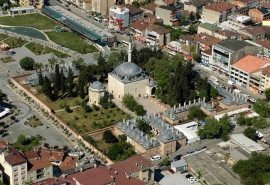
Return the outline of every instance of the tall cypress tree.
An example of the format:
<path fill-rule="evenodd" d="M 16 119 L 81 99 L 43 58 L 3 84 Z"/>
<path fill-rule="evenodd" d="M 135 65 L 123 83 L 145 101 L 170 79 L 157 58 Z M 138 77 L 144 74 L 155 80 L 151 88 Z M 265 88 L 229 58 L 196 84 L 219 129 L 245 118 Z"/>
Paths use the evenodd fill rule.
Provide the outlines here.
<path fill-rule="evenodd" d="M 39 73 L 39 85 L 42 86 L 44 85 L 43 77 L 41 73 Z"/>
<path fill-rule="evenodd" d="M 71 96 L 73 89 L 74 85 L 73 81 L 74 79 L 72 70 L 69 68 L 68 71 L 67 84 L 68 82 L 68 91 Z"/>
<path fill-rule="evenodd" d="M 51 99 L 52 97 L 52 92 L 51 83 L 49 79 L 45 76 L 44 79 L 43 91 L 45 95 Z"/>
<path fill-rule="evenodd" d="M 66 89 L 66 79 L 63 72 L 63 68 L 60 73 L 60 79 L 61 89 L 62 93 L 65 93 Z"/>
<path fill-rule="evenodd" d="M 58 97 L 61 86 L 60 85 L 60 77 L 59 64 L 56 64 L 55 67 L 55 72 L 54 87 L 54 93 L 56 100 Z"/>

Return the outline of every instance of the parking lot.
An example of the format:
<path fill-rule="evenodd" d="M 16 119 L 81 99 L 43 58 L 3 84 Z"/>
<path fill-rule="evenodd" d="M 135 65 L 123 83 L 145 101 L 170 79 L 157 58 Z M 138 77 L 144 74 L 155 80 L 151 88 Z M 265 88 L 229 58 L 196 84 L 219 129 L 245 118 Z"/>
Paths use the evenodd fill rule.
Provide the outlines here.
<path fill-rule="evenodd" d="M 214 153 L 210 153 L 207 151 L 203 152 L 201 152 L 197 154 L 191 155 L 184 157 L 184 159 L 189 166 L 196 172 L 199 171 L 202 177 L 202 178 L 206 180 L 208 184 L 217 184 L 236 185 L 241 185 L 241 183 L 236 174 L 234 174 L 230 168 L 224 165 L 222 167 L 221 162 L 213 158 Z"/>

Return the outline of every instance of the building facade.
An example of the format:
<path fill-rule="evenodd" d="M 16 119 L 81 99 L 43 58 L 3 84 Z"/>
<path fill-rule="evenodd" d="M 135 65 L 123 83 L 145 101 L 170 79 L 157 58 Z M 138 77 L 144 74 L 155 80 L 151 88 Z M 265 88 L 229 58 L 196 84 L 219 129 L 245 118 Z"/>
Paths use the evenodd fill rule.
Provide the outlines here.
<path fill-rule="evenodd" d="M 92 11 L 98 13 L 100 13 L 102 15 L 108 15 L 109 13 L 110 6 L 111 8 L 115 3 L 117 1 L 113 0 L 92 0 Z"/>
<path fill-rule="evenodd" d="M 208 5 L 204 6 L 202 15 L 202 19 L 205 23 L 206 22 L 213 24 L 218 24 L 227 20 L 228 18 L 228 16 L 233 15 L 237 12 L 236 11 L 237 6 L 235 5 L 229 4 L 225 2 L 215 2 L 217 3 L 212 3 Z"/>
<path fill-rule="evenodd" d="M 109 26 L 117 30 L 124 30 L 129 24 L 129 9 L 125 7 L 114 5 L 116 6 L 114 6 L 110 8 L 109 19 Z"/>
<path fill-rule="evenodd" d="M 39 9 L 41 9 L 44 5 L 44 0 L 20 0 L 19 3 L 20 5 L 24 7 L 33 6 Z"/>
<path fill-rule="evenodd" d="M 104 85 L 100 82 L 98 81 L 96 81 L 92 83 L 91 82 L 88 90 L 89 98 L 88 106 L 89 105 L 97 105 L 98 107 L 100 99 L 100 98 L 104 96 L 105 94 L 105 89 Z"/>

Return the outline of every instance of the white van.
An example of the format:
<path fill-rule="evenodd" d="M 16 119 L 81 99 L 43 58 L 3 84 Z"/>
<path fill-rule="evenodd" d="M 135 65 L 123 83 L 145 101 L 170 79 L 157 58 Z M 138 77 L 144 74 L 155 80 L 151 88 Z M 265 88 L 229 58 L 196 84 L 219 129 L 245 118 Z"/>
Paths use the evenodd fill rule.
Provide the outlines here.
<path fill-rule="evenodd" d="M 101 18 L 95 17 L 93 18 L 95 22 L 101 23 L 103 21 L 100 19 Z"/>
<path fill-rule="evenodd" d="M 160 155 L 154 155 L 156 156 L 151 156 L 150 161 L 154 161 L 159 160 L 161 159 Z"/>
<path fill-rule="evenodd" d="M 234 81 L 228 80 L 227 84 L 232 86 L 236 84 L 233 82 Z"/>

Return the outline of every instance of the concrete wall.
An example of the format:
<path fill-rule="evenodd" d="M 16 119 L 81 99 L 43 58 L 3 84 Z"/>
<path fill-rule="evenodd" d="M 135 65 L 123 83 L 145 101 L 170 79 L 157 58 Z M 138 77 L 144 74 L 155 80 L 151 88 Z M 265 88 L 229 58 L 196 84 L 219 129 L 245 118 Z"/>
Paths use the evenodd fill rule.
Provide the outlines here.
<path fill-rule="evenodd" d="M 155 16 L 158 17 L 162 18 L 163 20 L 163 24 L 166 25 L 172 25 L 171 21 L 170 23 L 171 11 L 169 10 L 157 7 L 155 10 Z"/>
<path fill-rule="evenodd" d="M 206 22 L 213 24 L 219 23 L 219 19 L 220 13 L 218 12 L 207 9 L 204 9 L 203 14 L 203 20 Z"/>

